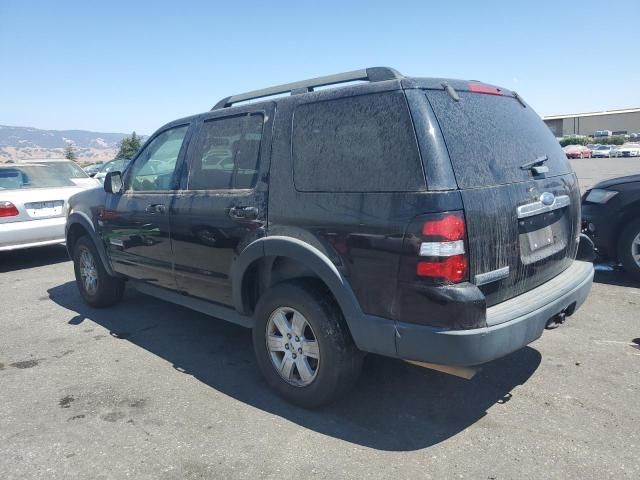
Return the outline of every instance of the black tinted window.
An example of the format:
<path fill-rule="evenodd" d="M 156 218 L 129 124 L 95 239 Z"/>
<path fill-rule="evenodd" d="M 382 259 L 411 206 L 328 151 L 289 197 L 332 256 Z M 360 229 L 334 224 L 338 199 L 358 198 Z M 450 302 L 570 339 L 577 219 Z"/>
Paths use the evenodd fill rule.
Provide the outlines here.
<path fill-rule="evenodd" d="M 246 189 L 254 187 L 257 178 L 260 152 L 260 148 L 264 118 L 262 114 L 245 115 L 211 120 L 204 122 L 199 135 L 190 152 L 191 163 L 188 186 L 190 190 Z"/>
<path fill-rule="evenodd" d="M 293 136 L 294 180 L 297 189 L 303 191 L 352 192 L 390 191 L 412 191 L 425 189 L 424 178 L 412 124 L 403 92 L 392 92 L 367 95 L 299 105 L 294 113 Z"/>
<path fill-rule="evenodd" d="M 549 160 L 544 164 L 550 168 L 549 175 L 565 174 L 571 170 L 565 155 L 550 130 L 530 107 L 524 108 L 514 97 L 483 94 L 459 91 L 460 101 L 456 102 L 444 91 L 428 90 L 427 95 L 440 125 L 452 162 L 459 187 L 464 188 L 496 185 L 521 181 L 532 178 L 529 171 L 519 169 L 521 165 L 546 155 Z"/>

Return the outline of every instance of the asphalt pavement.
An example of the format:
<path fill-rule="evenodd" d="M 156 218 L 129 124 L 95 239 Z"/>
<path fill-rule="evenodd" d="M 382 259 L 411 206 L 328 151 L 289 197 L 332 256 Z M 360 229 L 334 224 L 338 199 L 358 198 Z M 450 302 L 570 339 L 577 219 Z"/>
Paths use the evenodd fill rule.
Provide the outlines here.
<path fill-rule="evenodd" d="M 84 305 L 74 284 L 72 267 L 62 246 L 0 255 L 0 479 L 80 479 L 329 478 L 460 478 L 483 479 L 539 478 L 638 478 L 640 474 L 640 348 L 640 288 L 618 271 L 598 271 L 592 292 L 584 306 L 561 327 L 548 332 L 528 347 L 487 365 L 470 381 L 376 356 L 368 356 L 358 384 L 344 400 L 322 410 L 308 411 L 291 406 L 271 393 L 257 371 L 248 330 L 128 290 L 123 303 L 101 311 Z M 608 165 L 587 159 L 572 162 L 581 177 L 592 181 L 612 172 Z"/>

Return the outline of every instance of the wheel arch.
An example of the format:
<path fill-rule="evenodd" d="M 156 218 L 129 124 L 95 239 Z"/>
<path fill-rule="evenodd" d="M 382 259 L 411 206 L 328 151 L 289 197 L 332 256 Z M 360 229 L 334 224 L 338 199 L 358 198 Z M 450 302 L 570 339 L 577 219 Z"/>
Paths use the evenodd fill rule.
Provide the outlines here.
<path fill-rule="evenodd" d="M 358 343 L 356 334 L 362 321 L 363 313 L 352 289 L 344 277 L 326 255 L 316 248 L 295 238 L 274 236 L 260 239 L 254 242 L 245 249 L 233 264 L 231 271 L 233 304 L 236 310 L 243 315 L 251 315 L 253 310 L 248 292 L 250 275 L 255 275 L 255 270 L 261 262 L 268 262 L 269 268 L 279 259 L 284 259 L 304 266 L 309 275 L 300 273 L 300 277 L 314 276 L 326 286 L 333 296 L 341 310 L 354 339 Z"/>
<path fill-rule="evenodd" d="M 79 212 L 74 212 L 68 217 L 65 229 L 66 247 L 70 258 L 73 258 L 73 251 L 75 244 L 80 237 L 84 235 L 89 236 L 94 244 L 106 271 L 110 275 L 114 275 L 103 243 L 95 230 L 94 226 L 88 218 L 86 214 Z"/>

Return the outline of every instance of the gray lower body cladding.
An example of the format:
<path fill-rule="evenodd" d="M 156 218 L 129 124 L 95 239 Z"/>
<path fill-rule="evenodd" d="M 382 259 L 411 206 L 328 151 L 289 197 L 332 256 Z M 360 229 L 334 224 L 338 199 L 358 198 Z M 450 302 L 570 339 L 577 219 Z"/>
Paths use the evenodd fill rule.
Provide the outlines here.
<path fill-rule="evenodd" d="M 509 354 L 529 344 L 541 336 L 548 321 L 555 316 L 563 312 L 573 313 L 585 300 L 591 288 L 593 279 L 593 264 L 575 260 L 571 266 L 548 282 L 523 294 L 501 303 L 487 309 L 487 327 L 464 330 L 450 330 L 375 318 L 369 319 L 377 334 L 369 337 L 366 345 L 361 345 L 365 350 L 404 359 L 458 366 L 470 366 L 482 364 Z M 395 335 L 395 351 L 390 351 L 389 335 Z"/>

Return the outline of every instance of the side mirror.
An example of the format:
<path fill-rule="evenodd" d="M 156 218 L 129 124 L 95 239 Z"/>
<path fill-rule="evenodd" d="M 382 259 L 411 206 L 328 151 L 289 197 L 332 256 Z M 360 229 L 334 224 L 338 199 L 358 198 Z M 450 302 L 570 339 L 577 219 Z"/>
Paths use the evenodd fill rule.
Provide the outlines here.
<path fill-rule="evenodd" d="M 104 184 L 104 190 L 108 193 L 118 194 L 122 193 L 123 187 L 122 174 L 118 171 L 113 171 L 107 173 L 105 177 Z"/>

